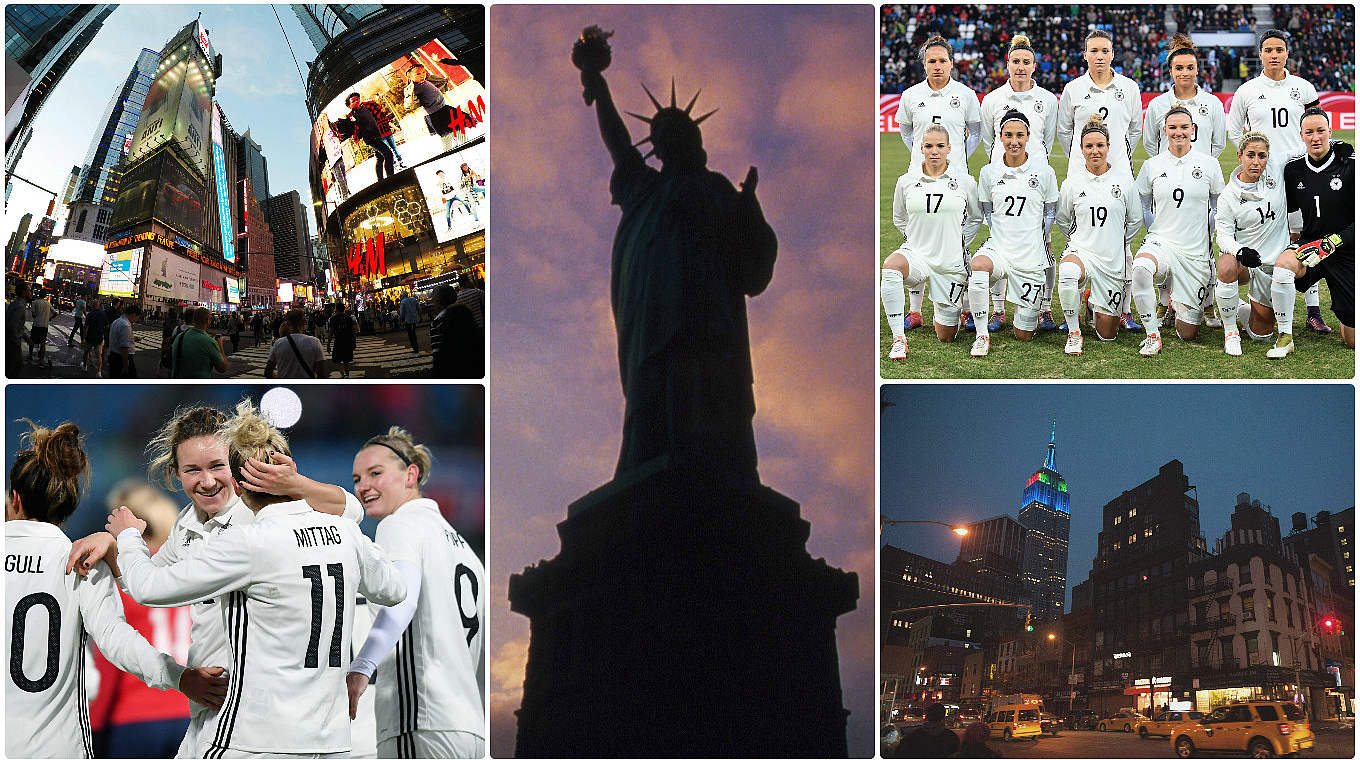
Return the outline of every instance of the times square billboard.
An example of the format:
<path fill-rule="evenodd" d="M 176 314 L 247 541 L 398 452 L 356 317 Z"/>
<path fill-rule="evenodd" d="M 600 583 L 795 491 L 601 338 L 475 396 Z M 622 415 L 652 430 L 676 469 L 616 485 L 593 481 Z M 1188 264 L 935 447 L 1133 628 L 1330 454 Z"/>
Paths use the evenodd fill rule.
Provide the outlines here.
<path fill-rule="evenodd" d="M 390 156 L 395 174 L 479 141 L 487 134 L 487 91 L 438 39 L 434 39 L 353 84 L 327 104 L 314 122 L 311 143 L 314 174 L 320 180 L 322 198 L 331 210 L 378 181 L 379 155 Z"/>
<path fill-rule="evenodd" d="M 212 100 L 204 65 L 188 50 L 175 50 L 163 60 L 157 76 L 149 88 L 128 151 L 128 162 L 134 163 L 171 140 L 176 141 L 186 156 L 197 168 L 200 174 L 207 174 L 209 167 L 209 141 L 212 110 Z"/>

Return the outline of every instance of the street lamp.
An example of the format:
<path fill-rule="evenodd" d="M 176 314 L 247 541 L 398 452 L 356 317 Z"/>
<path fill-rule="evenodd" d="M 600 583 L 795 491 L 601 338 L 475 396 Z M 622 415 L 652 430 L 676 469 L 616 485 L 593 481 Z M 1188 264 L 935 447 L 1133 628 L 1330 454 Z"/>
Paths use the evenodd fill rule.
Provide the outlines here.
<path fill-rule="evenodd" d="M 1073 683 L 1075 670 L 1075 644 L 1053 633 L 1049 633 L 1047 636 L 1050 641 L 1058 640 L 1072 647 L 1072 656 L 1071 669 L 1069 675 L 1069 714 L 1073 708 L 1075 692 Z"/>
<path fill-rule="evenodd" d="M 927 520 L 889 520 L 881 518 L 881 526 L 886 525 L 917 524 L 931 524 L 940 525 L 949 528 L 956 534 L 961 537 L 965 536 L 969 533 L 968 528 L 939 521 Z"/>

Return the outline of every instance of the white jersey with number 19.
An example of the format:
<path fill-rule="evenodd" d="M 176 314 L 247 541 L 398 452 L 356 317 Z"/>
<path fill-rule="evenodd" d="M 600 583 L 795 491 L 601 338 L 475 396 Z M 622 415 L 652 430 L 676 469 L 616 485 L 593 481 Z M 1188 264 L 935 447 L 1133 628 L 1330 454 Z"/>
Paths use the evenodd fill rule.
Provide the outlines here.
<path fill-rule="evenodd" d="M 88 632 L 109 662 L 158 689 L 176 688 L 184 669 L 168 655 L 160 653 L 126 622 L 114 581 L 106 566 L 98 563 L 85 579 L 64 573 L 72 542 L 53 524 L 29 520 L 8 520 L 5 524 L 6 575 L 5 580 L 6 611 L 4 640 L 8 645 L 9 676 L 6 682 L 5 752 L 8 757 L 88 757 L 92 755 L 90 720 L 85 685 L 85 640 Z"/>

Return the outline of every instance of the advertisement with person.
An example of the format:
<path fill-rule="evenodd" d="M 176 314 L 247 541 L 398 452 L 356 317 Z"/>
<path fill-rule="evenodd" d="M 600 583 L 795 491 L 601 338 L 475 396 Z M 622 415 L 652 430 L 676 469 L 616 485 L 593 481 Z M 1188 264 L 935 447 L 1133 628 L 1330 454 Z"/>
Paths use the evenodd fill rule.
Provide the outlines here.
<path fill-rule="evenodd" d="M 134 167 L 122 177 L 110 224 L 110 229 L 120 229 L 150 219 L 154 213 L 157 187 L 163 155 L 154 157 Z"/>
<path fill-rule="evenodd" d="M 161 182 L 156 202 L 155 217 L 164 224 L 196 240 L 207 240 L 204 229 L 205 187 L 175 157 L 165 154 L 162 158 Z"/>
<path fill-rule="evenodd" d="M 198 286 L 199 264 L 158 246 L 152 245 L 148 256 L 147 281 L 146 295 L 170 299 L 195 300 L 198 294 Z"/>
<path fill-rule="evenodd" d="M 186 61 L 181 60 L 175 64 L 166 68 L 148 89 L 128 156 L 129 162 L 135 162 L 172 138 L 174 134 L 176 118 L 180 107 L 180 101 L 185 92 L 184 83 L 188 67 Z"/>
<path fill-rule="evenodd" d="M 485 229 L 488 205 L 488 180 L 489 148 L 484 142 L 417 167 L 416 176 L 427 203 L 437 240 L 442 243 Z"/>
<path fill-rule="evenodd" d="M 109 253 L 105 258 L 101 273 L 98 290 L 98 295 L 134 296 L 137 292 L 143 254 L 143 249 L 138 247 Z"/>
<path fill-rule="evenodd" d="M 182 95 L 179 100 L 173 135 L 186 154 L 204 175 L 209 171 L 209 159 L 210 118 L 212 114 L 212 102 L 203 68 L 197 60 L 192 58 L 187 61 Z"/>
<path fill-rule="evenodd" d="M 315 122 L 312 136 L 313 164 L 320 177 L 326 202 L 333 207 L 377 181 L 478 140 L 486 134 L 487 104 L 486 91 L 437 38 L 415 49 L 354 84 L 327 104 Z"/>

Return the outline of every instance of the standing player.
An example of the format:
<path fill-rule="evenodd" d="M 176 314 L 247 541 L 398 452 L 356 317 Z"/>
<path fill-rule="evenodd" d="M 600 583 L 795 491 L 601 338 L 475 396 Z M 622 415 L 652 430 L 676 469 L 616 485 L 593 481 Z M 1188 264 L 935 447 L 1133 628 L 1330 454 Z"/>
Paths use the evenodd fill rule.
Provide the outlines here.
<path fill-rule="evenodd" d="M 904 235 L 904 243 L 883 261 L 880 288 L 883 309 L 893 335 L 893 343 L 887 358 L 901 360 L 907 355 L 902 315 L 906 300 L 904 287 L 918 287 L 930 280 L 934 306 L 934 324 L 937 337 L 941 342 L 952 342 L 957 334 L 967 281 L 966 247 L 975 237 L 981 224 L 977 187 L 965 168 L 954 167 L 949 159 L 950 139 L 947 130 L 940 124 L 925 128 L 921 138 L 922 166 L 899 177 L 894 192 L 893 223 Z"/>
<path fill-rule="evenodd" d="M 442 517 L 437 502 L 421 496 L 420 486 L 429 478 L 431 456 L 427 447 L 415 444 L 405 430 L 393 426 L 388 433 L 368 439 L 353 461 L 355 490 L 369 516 L 379 520 L 376 540 L 407 580 L 408 597 L 402 604 L 379 611 L 368 636 L 347 674 L 351 712 L 377 669 L 387 675 L 377 683 L 378 756 L 480 758 L 484 753 L 482 675 L 484 667 L 485 576 L 482 563 L 466 542 Z"/>
<path fill-rule="evenodd" d="M 1032 155 L 1026 151 L 1029 141 L 1029 122 L 1023 113 L 1013 110 L 1001 118 L 1001 138 L 1005 151 L 1001 159 L 981 168 L 978 190 L 979 204 L 992 234 L 972 258 L 968 287 L 969 306 L 973 311 L 977 334 L 971 352 L 974 357 L 986 356 L 990 349 L 988 318 L 989 289 L 996 281 L 1007 280 L 1008 298 L 1018 306 L 1013 323 L 1014 336 L 1021 341 L 1030 341 L 1038 327 L 1042 306 L 1045 268 L 1053 266 L 1048 249 L 1050 229 L 1055 217 L 1059 191 L 1055 175 L 1045 155 Z"/>
<path fill-rule="evenodd" d="M 911 154 L 908 171 L 919 170 L 923 162 L 922 139 L 926 128 L 935 125 L 945 127 L 951 148 L 948 155 L 950 166 L 967 174 L 969 157 L 984 137 L 977 94 L 964 84 L 952 78 L 953 64 L 953 48 L 943 37 L 936 35 L 928 39 L 919 52 L 927 79 L 903 91 L 896 116 L 902 140 Z M 910 310 L 905 319 L 905 329 L 914 329 L 924 324 L 921 312 L 924 296 L 924 284 L 910 289 Z"/>
<path fill-rule="evenodd" d="M 1273 263 L 1290 244 L 1287 221 L 1286 194 L 1281 165 L 1270 160 L 1271 147 L 1267 136 L 1258 132 L 1247 132 L 1240 137 L 1238 153 L 1240 164 L 1225 187 L 1215 223 L 1220 252 L 1217 263 L 1216 301 L 1223 320 L 1225 353 L 1231 356 L 1242 356 L 1240 332 L 1238 328 L 1240 304 L 1239 284 L 1249 284 L 1250 313 L 1243 319 L 1249 336 L 1256 340 L 1266 340 L 1272 331 L 1274 317 L 1271 301 Z M 1288 298 L 1292 306 L 1294 295 L 1291 287 Z"/>
<path fill-rule="evenodd" d="M 1085 283 L 1091 292 L 1090 303 L 1094 313 L 1093 327 L 1099 340 L 1115 340 L 1121 315 L 1127 311 L 1125 300 L 1129 285 L 1128 245 L 1142 225 L 1141 207 L 1135 196 L 1133 177 L 1114 170 L 1108 161 L 1109 134 L 1096 113 L 1081 130 L 1080 144 L 1085 160 L 1085 173 L 1072 174 L 1062 185 L 1055 222 L 1065 233 L 1068 243 L 1058 268 L 1058 289 L 1069 336 L 1064 350 L 1067 355 L 1081 355 L 1083 341 L 1079 320 L 1081 286 Z"/>
<path fill-rule="evenodd" d="M 205 726 L 194 756 L 211 758 L 250 753 L 323 755 L 350 751 L 349 720 L 343 700 L 343 654 L 348 652 L 356 589 L 371 602 L 392 606 L 406 597 L 405 581 L 352 520 L 316 512 L 305 502 L 274 493 L 246 490 L 240 497 L 255 514 L 255 523 L 221 532 L 195 556 L 165 567 L 155 567 L 139 534 L 144 526 L 126 509 L 117 510 L 109 519 L 109 530 L 118 537 L 119 559 L 128 593 L 145 604 L 191 603 L 225 595 L 219 602 L 233 660 L 231 686 L 215 724 Z M 289 453 L 285 437 L 256 412 L 250 401 L 243 401 L 223 431 L 229 446 L 229 468 L 235 483 L 246 483 L 246 460 L 271 461 L 274 453 Z"/>
<path fill-rule="evenodd" d="M 11 757 L 91 757 L 92 743 L 85 680 L 85 641 L 89 635 L 109 661 L 156 689 L 178 688 L 192 699 L 217 707 L 227 690 L 222 668 L 188 668 L 178 665 L 169 655 L 160 653 L 126 623 L 112 574 L 102 567 L 84 578 L 62 572 L 71 543 L 59 527 L 76 509 L 89 471 L 78 428 L 69 421 L 52 430 L 35 426 L 27 436 L 32 446 L 18 452 L 10 472 L 6 517 L 5 641 L 9 642 L 9 677 L 6 682 L 6 754 Z"/>
<path fill-rule="evenodd" d="M 1292 327 L 1294 300 L 1291 284 L 1299 290 L 1315 286 L 1320 279 L 1327 279 L 1332 300 L 1332 308 L 1342 325 L 1342 337 L 1348 347 L 1355 348 L 1354 263 L 1354 147 L 1346 143 L 1332 140 L 1328 113 L 1314 105 L 1304 111 L 1301 121 L 1301 135 L 1307 151 L 1305 156 L 1291 161 L 1284 167 L 1284 182 L 1289 212 L 1289 227 L 1305 243 L 1280 255 L 1273 274 L 1272 294 L 1277 326 L 1281 333 L 1275 346 L 1267 352 L 1267 358 L 1282 358 L 1293 352 Z"/>
<path fill-rule="evenodd" d="M 1169 143 L 1168 150 L 1148 158 L 1141 167 L 1135 184 L 1142 202 L 1144 223 L 1149 228 L 1132 268 L 1132 294 L 1148 334 L 1139 349 L 1142 356 L 1151 356 L 1160 353 L 1162 346 L 1156 311 L 1157 299 L 1154 285 L 1171 275 L 1174 287 L 1172 298 L 1176 313 L 1175 327 L 1179 336 L 1187 341 L 1196 337 L 1202 314 L 1200 306 L 1210 289 L 1211 261 L 1211 230 L 1218 196 L 1225 185 L 1217 159 L 1190 149 L 1190 138 L 1195 126 L 1184 106 L 1173 106 L 1163 121 L 1163 132 Z"/>
<path fill-rule="evenodd" d="M 1096 28 L 1087 35 L 1083 57 L 1088 65 L 1087 72 L 1065 85 L 1060 101 L 1056 133 L 1060 146 L 1069 157 L 1068 176 L 1085 165 L 1074 152 L 1073 135 L 1078 125 L 1085 125 L 1092 114 L 1099 114 L 1110 134 L 1109 162 L 1114 168 L 1132 176 L 1131 156 L 1141 136 L 1141 96 L 1135 81 L 1113 71 L 1111 64 L 1114 55 L 1110 33 Z"/>
<path fill-rule="evenodd" d="M 1305 147 L 1300 136 L 1302 115 L 1305 109 L 1319 104 L 1319 98 L 1315 87 L 1305 79 L 1289 73 L 1285 68 L 1289 57 L 1287 33 L 1273 29 L 1262 34 L 1258 47 L 1263 73 L 1239 86 L 1229 108 L 1226 124 L 1227 137 L 1239 145 L 1244 131 L 1263 132 L 1269 140 L 1272 162 L 1282 165 L 1305 154 Z M 1333 332 L 1321 316 L 1318 288 L 1316 283 L 1304 293 L 1308 312 L 1307 323 L 1316 333 L 1325 334 Z"/>
<path fill-rule="evenodd" d="M 1036 67 L 1036 55 L 1026 35 L 1018 34 L 1012 38 L 1007 58 L 1008 81 L 983 97 L 981 108 L 982 122 L 982 141 L 989 163 L 1000 160 L 1005 150 L 1000 139 L 1001 120 L 1010 110 L 1025 114 L 1033 128 L 1026 149 L 1029 154 L 1047 157 L 1051 151 L 1056 131 L 1058 107 L 1057 97 L 1035 84 L 1033 74 Z M 1004 281 L 999 281 L 991 292 L 993 314 L 988 326 L 989 333 L 1000 331 L 1004 324 Z M 1045 269 L 1046 288 L 1042 309 L 1047 312 L 1050 308 L 1053 282 L 1052 267 Z"/>

